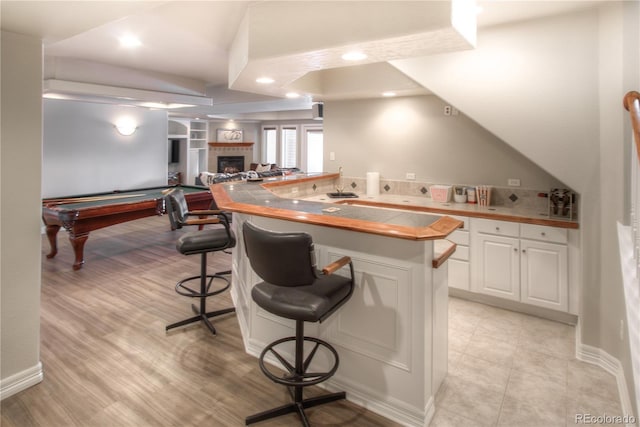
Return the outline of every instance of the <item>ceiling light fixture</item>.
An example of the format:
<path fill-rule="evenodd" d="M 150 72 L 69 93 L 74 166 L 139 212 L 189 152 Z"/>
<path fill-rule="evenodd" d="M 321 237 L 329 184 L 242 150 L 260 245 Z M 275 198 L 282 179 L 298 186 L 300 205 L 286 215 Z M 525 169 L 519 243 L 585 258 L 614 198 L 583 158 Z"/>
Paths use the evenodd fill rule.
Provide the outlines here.
<path fill-rule="evenodd" d="M 396 93 L 391 91 L 385 91 L 387 92 L 383 92 L 382 95 L 384 97 L 392 97 L 396 96 Z"/>
<path fill-rule="evenodd" d="M 367 58 L 367 56 L 365 53 L 358 51 L 351 51 L 353 52 L 349 52 L 342 55 L 342 59 L 348 61 L 358 61 L 363 60 Z"/>
<path fill-rule="evenodd" d="M 260 77 L 256 79 L 256 82 L 262 84 L 269 84 L 274 83 L 275 80 L 273 78 L 267 77 Z"/>
<path fill-rule="evenodd" d="M 133 48 L 138 47 L 142 45 L 142 43 L 138 37 L 134 35 L 130 34 L 126 34 L 119 38 L 120 45 L 123 47 L 128 48 Z"/>
<path fill-rule="evenodd" d="M 300 94 L 299 94 L 295 92 L 290 92 L 286 94 L 286 97 L 289 98 L 296 98 L 300 97 Z"/>

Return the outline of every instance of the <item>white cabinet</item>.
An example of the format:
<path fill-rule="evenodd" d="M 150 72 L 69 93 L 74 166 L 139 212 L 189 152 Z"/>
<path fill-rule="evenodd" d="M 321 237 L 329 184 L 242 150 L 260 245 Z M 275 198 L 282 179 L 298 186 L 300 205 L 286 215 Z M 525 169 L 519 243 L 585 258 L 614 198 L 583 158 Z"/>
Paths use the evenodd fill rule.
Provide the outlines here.
<path fill-rule="evenodd" d="M 522 302 L 565 312 L 568 308 L 568 250 L 566 245 L 522 239 L 520 243 L 521 255 L 521 280 Z"/>
<path fill-rule="evenodd" d="M 482 293 L 516 301 L 520 301 L 520 279 L 519 242 L 517 238 L 478 233 L 475 245 L 477 245 L 473 258 L 474 266 L 477 270 L 475 290 Z"/>
<path fill-rule="evenodd" d="M 568 234 L 566 229 L 552 227 L 474 218 L 471 222 L 472 237 L 471 242 L 472 268 L 471 291 L 565 312 L 569 310 Z"/>

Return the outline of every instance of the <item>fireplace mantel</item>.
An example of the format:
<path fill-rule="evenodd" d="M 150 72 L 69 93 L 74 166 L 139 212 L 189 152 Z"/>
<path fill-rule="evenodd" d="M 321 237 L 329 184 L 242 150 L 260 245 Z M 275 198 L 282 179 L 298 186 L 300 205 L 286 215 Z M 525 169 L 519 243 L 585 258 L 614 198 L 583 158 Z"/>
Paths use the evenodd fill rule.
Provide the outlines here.
<path fill-rule="evenodd" d="M 236 147 L 250 147 L 254 145 L 254 142 L 237 142 L 233 143 L 227 142 L 209 142 L 208 145 L 214 147 L 225 147 L 229 148 Z"/>

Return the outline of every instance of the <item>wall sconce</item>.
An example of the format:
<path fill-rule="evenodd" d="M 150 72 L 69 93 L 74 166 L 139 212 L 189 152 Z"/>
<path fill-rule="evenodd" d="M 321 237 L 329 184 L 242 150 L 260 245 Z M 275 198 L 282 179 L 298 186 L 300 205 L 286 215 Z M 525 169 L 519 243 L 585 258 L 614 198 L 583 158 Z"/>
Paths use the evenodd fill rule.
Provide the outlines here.
<path fill-rule="evenodd" d="M 117 121 L 114 126 L 119 133 L 124 136 L 129 136 L 133 134 L 138 128 L 136 123 L 133 119 L 129 118 L 122 118 Z"/>

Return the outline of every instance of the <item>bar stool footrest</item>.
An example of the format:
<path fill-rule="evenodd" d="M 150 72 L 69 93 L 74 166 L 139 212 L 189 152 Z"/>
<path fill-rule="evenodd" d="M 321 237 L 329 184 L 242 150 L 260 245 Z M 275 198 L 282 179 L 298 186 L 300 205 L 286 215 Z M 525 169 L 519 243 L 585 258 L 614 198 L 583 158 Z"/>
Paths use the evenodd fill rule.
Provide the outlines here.
<path fill-rule="evenodd" d="M 196 298 L 208 297 L 219 294 L 229 289 L 231 283 L 228 278 L 218 274 L 207 274 L 206 277 L 208 281 L 205 293 L 195 291 L 187 286 L 185 285 L 191 281 L 197 280 L 199 285 L 201 280 L 201 276 L 191 276 L 176 283 L 175 290 L 178 294 L 189 297 Z M 219 279 L 225 282 L 225 284 L 222 288 L 211 291 L 210 289 L 214 279 Z"/>
<path fill-rule="evenodd" d="M 266 346 L 263 350 L 259 358 L 259 365 L 262 371 L 268 378 L 277 383 L 291 387 L 304 387 L 314 385 L 325 381 L 335 374 L 339 365 L 339 357 L 337 352 L 334 347 L 327 342 L 317 338 L 305 336 L 302 338 L 306 342 L 316 343 L 304 362 L 305 369 L 302 375 L 296 374 L 294 366 L 285 360 L 275 348 L 279 345 L 288 342 L 296 342 L 296 337 L 292 336 L 277 340 Z M 332 368 L 325 372 L 318 372 L 308 373 L 307 370 L 314 356 L 319 348 L 325 348 L 333 355 L 334 361 Z M 268 353 L 271 353 L 282 365 L 284 369 L 288 371 L 284 376 L 272 373 L 268 368 L 264 360 Z"/>

